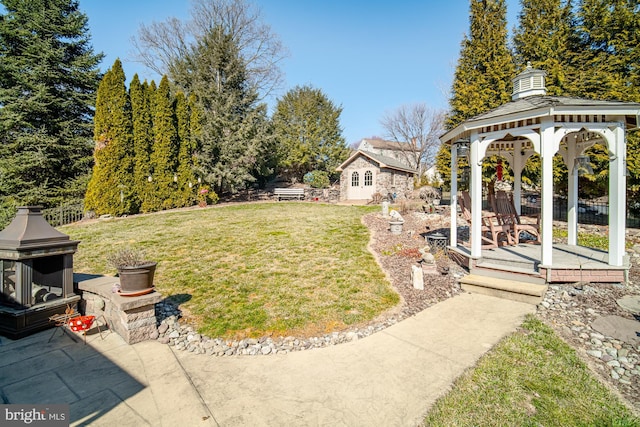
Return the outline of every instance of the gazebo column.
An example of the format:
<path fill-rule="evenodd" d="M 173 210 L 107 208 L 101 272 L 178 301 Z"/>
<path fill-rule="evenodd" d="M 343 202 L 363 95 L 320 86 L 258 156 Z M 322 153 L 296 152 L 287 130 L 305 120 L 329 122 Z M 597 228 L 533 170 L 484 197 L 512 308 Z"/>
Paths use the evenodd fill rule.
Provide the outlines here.
<path fill-rule="evenodd" d="M 554 125 L 553 120 L 549 118 L 545 118 L 541 124 L 540 153 L 542 166 L 541 195 L 541 264 L 544 266 L 552 266 L 553 234 L 553 199 L 554 195 L 553 182 L 553 158 L 557 150 L 557 144 L 555 140 Z"/>
<path fill-rule="evenodd" d="M 471 171 L 470 186 L 471 208 L 472 223 L 470 233 L 471 255 L 474 258 L 480 258 L 482 249 L 482 220 L 482 171 L 480 161 L 478 133 L 474 132 L 471 136 L 470 149 L 470 167 Z"/>
<path fill-rule="evenodd" d="M 458 170 L 457 149 L 456 144 L 451 144 L 451 172 L 450 195 L 450 246 L 455 248 L 457 245 L 457 193 L 458 192 L 457 185 Z"/>
<path fill-rule="evenodd" d="M 622 266 L 625 253 L 626 201 L 625 154 L 625 145 L 624 124 L 620 122 L 613 132 L 614 134 L 613 141 L 608 141 L 609 149 L 613 154 L 613 160 L 610 161 L 609 176 L 609 265 L 614 266 Z"/>
<path fill-rule="evenodd" d="M 568 229 L 568 245 L 577 245 L 578 215 L 578 174 L 574 164 L 576 157 L 576 146 L 573 144 L 568 144 L 567 151 L 568 187 L 567 225 Z"/>
<path fill-rule="evenodd" d="M 521 212 L 521 190 L 522 186 L 521 182 L 522 176 L 522 172 L 524 165 L 524 161 L 525 157 L 521 154 L 522 150 L 522 145 L 521 141 L 516 141 L 514 144 L 513 163 L 512 168 L 514 176 L 513 194 L 513 198 L 514 204 L 516 211 L 520 216 Z"/>

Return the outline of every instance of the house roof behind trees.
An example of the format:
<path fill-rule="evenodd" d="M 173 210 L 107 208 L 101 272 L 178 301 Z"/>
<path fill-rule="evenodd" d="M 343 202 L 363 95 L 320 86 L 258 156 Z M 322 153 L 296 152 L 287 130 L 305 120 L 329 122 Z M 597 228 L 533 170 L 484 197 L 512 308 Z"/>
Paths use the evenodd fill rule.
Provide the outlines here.
<path fill-rule="evenodd" d="M 405 151 L 414 149 L 409 143 L 403 142 L 392 141 L 384 140 L 377 138 L 363 138 L 358 147 L 359 150 L 365 150 L 369 151 L 368 148 L 370 147 L 374 149 L 385 150 L 390 150 Z"/>

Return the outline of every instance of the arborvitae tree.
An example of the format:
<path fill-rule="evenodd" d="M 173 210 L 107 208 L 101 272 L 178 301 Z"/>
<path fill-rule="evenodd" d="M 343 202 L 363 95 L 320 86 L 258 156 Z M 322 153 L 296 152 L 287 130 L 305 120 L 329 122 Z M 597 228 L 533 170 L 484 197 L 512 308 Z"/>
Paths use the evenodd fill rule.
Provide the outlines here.
<path fill-rule="evenodd" d="M 134 191 L 141 210 L 144 212 L 149 212 L 149 204 L 148 195 L 153 191 L 148 179 L 151 173 L 150 164 L 150 156 L 153 139 L 153 127 L 151 113 L 151 107 L 147 82 L 141 83 L 137 74 L 133 78 L 130 84 L 129 90 L 132 109 L 133 133 L 134 160 L 133 183 Z"/>
<path fill-rule="evenodd" d="M 198 193 L 203 185 L 202 178 L 202 172 L 203 168 L 199 166 L 199 158 L 201 158 L 202 140 L 202 108 L 195 94 L 191 94 L 189 97 L 189 106 L 190 116 L 189 123 L 190 127 L 189 131 L 191 140 L 191 144 L 194 149 L 192 162 L 194 167 L 192 171 L 194 182 L 193 180 L 196 198 Z M 217 194 L 213 196 L 217 200 Z"/>
<path fill-rule="evenodd" d="M 128 94 L 125 85 L 125 77 L 120 60 L 118 58 L 102 80 L 98 89 L 94 122 L 95 158 L 95 163 L 85 198 L 85 210 L 94 212 L 99 215 L 104 214 L 120 215 L 136 212 L 133 173 L 133 143 L 131 108 Z"/>
<path fill-rule="evenodd" d="M 156 91 L 153 119 L 154 137 L 150 159 L 154 203 L 151 210 L 169 209 L 175 207 L 175 197 L 177 189 L 177 182 L 178 136 L 176 126 L 176 120 L 173 105 L 173 99 L 171 95 L 168 78 L 164 75 Z"/>
<path fill-rule="evenodd" d="M 511 98 L 511 80 L 515 75 L 515 68 L 512 55 L 507 46 L 506 7 L 504 0 L 470 0 L 470 33 L 462 40 L 460 57 L 455 72 L 450 102 L 450 112 L 446 121 L 446 127 L 450 129 L 472 117 L 508 102 Z M 450 168 L 451 162 L 450 147 L 442 145 L 436 157 L 436 164 L 444 182 L 450 182 Z M 459 168 L 463 168 L 464 160 L 460 160 Z"/>
<path fill-rule="evenodd" d="M 516 29 L 513 40 L 516 60 L 519 69 L 523 70 L 529 61 L 534 68 L 542 69 L 547 73 L 545 83 L 548 95 L 570 95 L 575 91 L 574 84 L 577 78 L 574 64 L 576 53 L 580 48 L 571 1 L 553 0 L 521 0 L 522 9 L 519 14 L 519 25 Z"/>
<path fill-rule="evenodd" d="M 156 199 L 152 173 L 151 158 L 151 153 L 153 149 L 154 132 L 153 121 L 155 115 L 156 95 L 156 82 L 152 80 L 148 85 L 146 82 L 142 85 L 145 90 L 145 104 L 148 110 L 151 123 L 151 128 L 149 132 L 151 140 L 149 143 L 149 157 L 147 165 L 147 172 L 146 183 L 143 183 L 144 193 L 141 198 L 142 202 L 140 209 L 143 212 L 152 212 L 157 210 L 157 207 L 160 203 Z"/>
<path fill-rule="evenodd" d="M 196 179 L 194 173 L 194 155 L 196 150 L 195 141 L 191 135 L 191 130 L 189 104 L 185 97 L 183 92 L 178 92 L 176 95 L 175 107 L 177 123 L 177 128 L 179 144 L 177 175 L 177 189 L 176 206 L 181 207 L 190 206 L 194 204 L 197 190 Z"/>
<path fill-rule="evenodd" d="M 237 192 L 258 179 L 255 175 L 257 171 L 265 172 L 263 165 L 273 154 L 270 150 L 272 137 L 269 133 L 266 105 L 257 103 L 257 95 L 248 83 L 245 65 L 231 36 L 223 32 L 222 27 L 215 27 L 197 43 L 197 48 L 189 59 L 193 63 L 191 78 L 178 82 L 187 92 L 197 95 L 197 105 L 202 114 L 198 156 L 197 160 L 199 172 L 206 183 L 212 184 L 217 192 Z"/>
<path fill-rule="evenodd" d="M 96 55 L 91 47 L 86 15 L 80 12 L 76 0 L 1 0 L 0 21 L 0 211 L 4 205 L 14 214 L 13 205 L 25 204 L 55 205 L 70 198 L 82 198 L 91 166 L 92 145 L 91 141 L 93 108 L 95 101 L 95 93 L 101 78 L 98 65 L 102 58 L 101 54 Z"/>
<path fill-rule="evenodd" d="M 342 109 L 334 104 L 321 90 L 306 86 L 298 86 L 286 93 L 278 102 L 273 118 L 275 136 L 278 143 L 278 169 L 280 173 L 289 177 L 294 177 L 301 181 L 306 173 L 316 170 L 325 171 L 331 176 L 336 174 L 335 169 L 348 157 L 349 151 L 341 134 L 339 119 Z"/>

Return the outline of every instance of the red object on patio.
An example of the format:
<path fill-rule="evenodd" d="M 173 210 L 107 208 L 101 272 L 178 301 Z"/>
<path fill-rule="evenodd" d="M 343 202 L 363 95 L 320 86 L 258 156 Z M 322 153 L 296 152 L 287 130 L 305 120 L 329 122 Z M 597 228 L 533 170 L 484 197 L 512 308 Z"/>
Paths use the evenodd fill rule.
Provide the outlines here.
<path fill-rule="evenodd" d="M 80 316 L 70 320 L 69 325 L 70 329 L 75 332 L 84 332 L 89 329 L 90 329 L 96 317 L 88 314 L 87 316 Z"/>
<path fill-rule="evenodd" d="M 69 320 L 68 325 L 70 329 L 74 332 L 81 332 L 83 335 L 85 346 L 86 344 L 86 333 L 92 326 L 96 317 L 92 315 L 87 315 L 83 316 L 79 316 Z M 102 339 L 102 331 L 98 322 L 97 327 Z M 106 319 L 102 319 L 105 321 L 105 325 L 106 323 Z"/>

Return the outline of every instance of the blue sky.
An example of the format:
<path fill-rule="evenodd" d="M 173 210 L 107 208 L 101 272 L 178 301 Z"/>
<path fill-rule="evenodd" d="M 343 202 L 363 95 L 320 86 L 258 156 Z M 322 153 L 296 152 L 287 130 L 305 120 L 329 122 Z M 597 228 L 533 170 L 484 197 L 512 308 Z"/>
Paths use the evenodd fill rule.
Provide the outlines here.
<path fill-rule="evenodd" d="M 281 65 L 285 75 L 285 84 L 280 96 L 297 85 L 309 85 L 319 89 L 337 105 L 342 106 L 341 124 L 347 145 L 370 136 L 385 136 L 379 122 L 384 115 L 405 104 L 424 103 L 431 107 L 446 109 L 451 83 L 463 36 L 468 30 L 469 3 L 465 0 L 402 0 L 393 3 L 379 0 L 257 0 L 264 20 L 278 36 L 291 54 Z M 141 24 L 162 21 L 171 16 L 189 19 L 189 0 L 80 0 L 80 9 L 87 14 L 94 50 L 106 54 L 100 67 L 105 71 L 120 57 L 128 82 L 136 72 L 140 78 L 159 81 L 159 77 L 133 60 L 131 38 L 136 35 Z M 520 3 L 516 0 L 507 0 L 510 29 L 515 22 Z"/>

